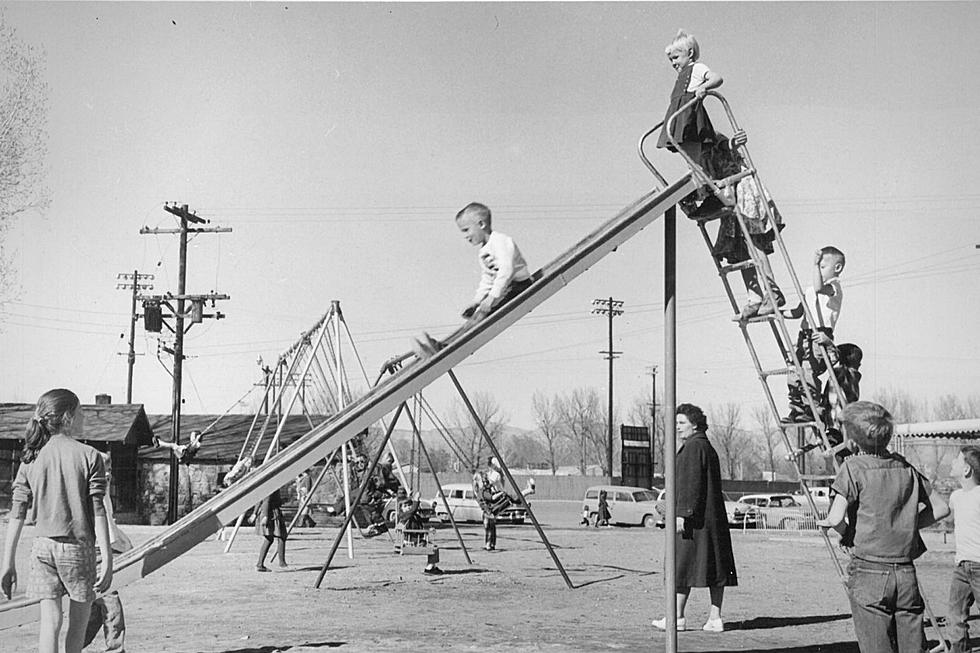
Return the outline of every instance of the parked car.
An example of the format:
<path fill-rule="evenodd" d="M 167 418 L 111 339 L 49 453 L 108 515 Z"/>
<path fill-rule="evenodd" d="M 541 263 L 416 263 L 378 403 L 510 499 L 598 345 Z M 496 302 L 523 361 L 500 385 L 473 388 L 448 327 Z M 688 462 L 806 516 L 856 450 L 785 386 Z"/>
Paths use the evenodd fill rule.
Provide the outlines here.
<path fill-rule="evenodd" d="M 760 528 L 777 528 L 790 530 L 809 529 L 816 528 L 815 522 L 823 515 L 815 515 L 809 507 L 802 504 L 789 494 L 752 494 L 741 497 L 739 502 L 756 509 L 756 525 Z"/>
<path fill-rule="evenodd" d="M 743 528 L 756 527 L 757 511 L 753 505 L 734 500 L 728 493 L 723 492 L 726 513 L 728 522 L 731 527 Z"/>
<path fill-rule="evenodd" d="M 723 492 L 727 521 L 731 527 L 745 528 L 755 526 L 756 512 L 755 508 L 746 504 L 741 504 L 731 498 L 728 494 Z M 659 515 L 656 525 L 659 528 L 665 528 L 665 507 L 662 505 L 666 490 L 653 489 L 658 492 L 657 501 L 657 508 Z"/>
<path fill-rule="evenodd" d="M 658 498 L 662 490 L 644 488 L 632 486 L 619 486 L 601 485 L 587 488 L 583 501 L 583 513 L 588 510 L 590 521 L 594 521 L 597 513 L 599 492 L 605 490 L 607 494 L 607 501 L 611 517 L 611 523 L 615 523 L 655 527 L 661 519 L 656 508 Z"/>
<path fill-rule="evenodd" d="M 442 489 L 452 513 L 453 519 L 458 522 L 476 522 L 481 523 L 483 519 L 483 511 L 475 497 L 472 485 L 464 483 L 444 484 Z M 497 515 L 497 523 L 524 524 L 527 512 L 522 505 L 513 505 Z M 445 505 L 437 493 L 431 504 L 435 518 L 443 522 L 449 522 L 449 517 Z"/>

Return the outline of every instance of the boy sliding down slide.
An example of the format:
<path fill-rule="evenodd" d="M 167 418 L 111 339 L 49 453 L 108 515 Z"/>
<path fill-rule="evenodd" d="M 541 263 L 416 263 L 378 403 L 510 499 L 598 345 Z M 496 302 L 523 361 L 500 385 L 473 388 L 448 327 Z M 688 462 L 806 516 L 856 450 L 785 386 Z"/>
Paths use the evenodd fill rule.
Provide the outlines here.
<path fill-rule="evenodd" d="M 486 205 L 474 202 L 469 204 L 457 213 L 455 220 L 465 239 L 472 245 L 479 247 L 479 258 L 482 272 L 480 281 L 472 303 L 460 313 L 467 320 L 462 327 L 449 336 L 447 340 L 484 318 L 494 310 L 522 292 L 531 285 L 532 281 L 526 261 L 512 238 L 498 231 L 492 231 L 491 211 Z M 444 345 L 425 332 L 422 338 L 413 341 L 413 351 L 419 358 L 430 356 Z"/>

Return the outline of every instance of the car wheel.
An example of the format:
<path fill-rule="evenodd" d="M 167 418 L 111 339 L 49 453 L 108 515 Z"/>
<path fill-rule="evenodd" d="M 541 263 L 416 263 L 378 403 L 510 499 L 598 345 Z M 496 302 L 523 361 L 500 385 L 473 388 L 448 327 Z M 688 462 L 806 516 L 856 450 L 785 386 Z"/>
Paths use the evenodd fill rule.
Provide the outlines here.
<path fill-rule="evenodd" d="M 800 525 L 798 520 L 794 518 L 784 518 L 780 523 L 780 528 L 787 530 L 800 530 Z"/>
<path fill-rule="evenodd" d="M 642 525 L 647 528 L 653 528 L 657 526 L 657 518 L 653 515 L 645 515 L 642 521 Z"/>

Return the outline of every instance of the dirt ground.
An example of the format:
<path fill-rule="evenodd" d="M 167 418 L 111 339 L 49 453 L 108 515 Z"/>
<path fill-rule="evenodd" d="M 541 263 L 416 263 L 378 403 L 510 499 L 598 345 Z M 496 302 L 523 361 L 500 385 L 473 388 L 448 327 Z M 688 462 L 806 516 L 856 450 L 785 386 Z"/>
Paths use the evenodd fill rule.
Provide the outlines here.
<path fill-rule="evenodd" d="M 208 540 L 154 574 L 121 590 L 127 621 L 127 650 L 131 653 L 257 653 L 326 651 L 656 651 L 665 649 L 665 635 L 649 626 L 652 618 L 662 616 L 664 531 L 639 528 L 594 529 L 577 526 L 579 502 L 539 501 L 532 505 L 575 588 L 569 590 L 531 525 L 498 527 L 498 551 L 484 552 L 482 525 L 467 525 L 460 528 L 473 563 L 469 565 L 451 529 L 438 530 L 443 576 L 423 576 L 424 557 L 394 555 L 387 536 L 364 540 L 355 535 L 353 560 L 341 547 L 319 590 L 312 587 L 337 532 L 333 527 L 297 530 L 287 546 L 288 569 L 262 574 L 254 570 L 259 540 L 252 530 L 243 530 L 229 555 L 223 553 L 224 542 Z M 812 535 L 735 532 L 733 536 L 740 585 L 727 591 L 724 609 L 727 633 L 679 632 L 680 651 L 857 652 L 848 605 L 821 538 Z M 928 533 L 929 552 L 918 562 L 920 578 L 937 616 L 946 614 L 945 596 L 953 562 L 953 542 L 944 543 L 942 533 Z M 0 652 L 34 651 L 37 626 L 0 631 Z M 687 621 L 699 627 L 708 615 L 707 591 L 695 589 L 688 608 Z M 162 527 L 130 526 L 125 529 L 137 543 L 159 532 Z M 23 559 L 30 547 L 31 529 L 26 527 L 17 558 Z M 22 586 L 26 584 L 27 565 L 21 561 Z M 98 641 L 85 651 L 102 651 Z"/>

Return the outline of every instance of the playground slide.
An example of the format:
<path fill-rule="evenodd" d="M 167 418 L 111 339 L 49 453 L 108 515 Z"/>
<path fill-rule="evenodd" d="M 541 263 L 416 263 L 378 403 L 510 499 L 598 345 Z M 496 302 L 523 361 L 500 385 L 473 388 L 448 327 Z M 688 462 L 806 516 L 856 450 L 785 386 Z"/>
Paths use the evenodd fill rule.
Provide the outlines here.
<path fill-rule="evenodd" d="M 201 542 L 275 490 L 288 484 L 301 472 L 319 462 L 361 431 L 376 422 L 450 370 L 558 291 L 568 283 L 652 222 L 695 188 L 689 173 L 665 189 L 652 191 L 624 209 L 537 273 L 533 284 L 520 295 L 450 341 L 430 358 L 412 361 L 326 422 L 312 430 L 233 485 L 200 506 L 158 535 L 116 559 L 113 587 L 117 589 L 153 572 Z M 0 630 L 37 620 L 37 602 L 24 598 L 0 604 Z"/>

